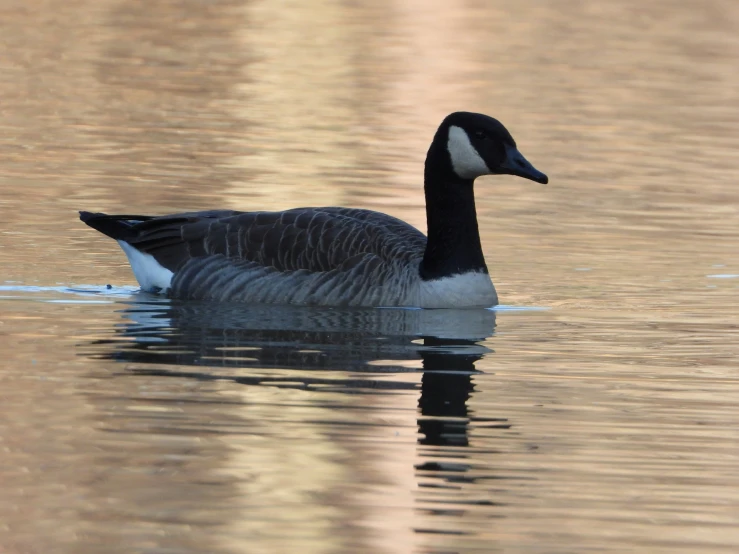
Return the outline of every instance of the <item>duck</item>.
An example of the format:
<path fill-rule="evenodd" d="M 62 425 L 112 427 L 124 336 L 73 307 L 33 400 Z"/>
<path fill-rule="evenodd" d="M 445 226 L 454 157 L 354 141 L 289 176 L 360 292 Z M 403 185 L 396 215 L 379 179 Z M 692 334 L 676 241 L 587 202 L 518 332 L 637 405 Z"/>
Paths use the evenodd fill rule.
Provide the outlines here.
<path fill-rule="evenodd" d="M 522 156 L 510 132 L 499 120 L 480 113 L 455 112 L 445 117 L 434 135 L 425 160 L 424 179 L 427 235 L 401 219 L 376 211 L 346 207 L 306 207 L 277 211 L 253 211 L 213 210 L 157 216 L 117 215 L 80 211 L 80 221 L 118 242 L 129 262 L 142 291 L 181 300 L 203 300 L 232 303 L 349 307 L 484 308 L 498 305 L 498 296 L 486 266 L 479 233 L 473 184 L 479 176 L 508 174 L 545 184 L 549 179 Z"/>

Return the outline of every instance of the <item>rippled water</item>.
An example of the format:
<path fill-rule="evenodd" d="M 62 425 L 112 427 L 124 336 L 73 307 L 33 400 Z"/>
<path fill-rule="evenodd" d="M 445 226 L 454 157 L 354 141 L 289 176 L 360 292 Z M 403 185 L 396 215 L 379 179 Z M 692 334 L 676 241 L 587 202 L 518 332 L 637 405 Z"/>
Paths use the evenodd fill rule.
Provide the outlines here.
<path fill-rule="evenodd" d="M 738 157 L 739 5 L 728 0 L 588 3 L 569 2 L 273 1 L 7 1 L 0 23 L 0 544 L 1 553 L 235 552 L 527 552 L 735 552 L 739 546 L 739 259 Z M 503 307 L 469 311 L 293 309 L 174 303 L 138 292 L 119 247 L 77 221 L 76 210 L 153 214 L 206 208 L 279 209 L 301 205 L 345 205 L 384 210 L 423 228 L 422 165 L 428 143 L 444 114 L 459 109 L 488 112 L 509 126 L 525 156 L 551 177 L 547 187 L 509 177 L 483 178 L 476 185 L 483 246 Z"/>

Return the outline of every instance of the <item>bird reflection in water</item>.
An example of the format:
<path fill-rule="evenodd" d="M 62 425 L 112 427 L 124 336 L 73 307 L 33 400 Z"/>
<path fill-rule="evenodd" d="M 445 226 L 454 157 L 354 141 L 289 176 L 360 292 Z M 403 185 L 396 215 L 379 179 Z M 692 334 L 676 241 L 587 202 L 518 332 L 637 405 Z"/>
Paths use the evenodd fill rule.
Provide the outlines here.
<path fill-rule="evenodd" d="M 413 390 L 418 385 L 412 381 L 372 379 L 371 374 L 417 372 L 409 364 L 421 360 L 422 373 L 418 422 L 420 455 L 426 460 L 416 467 L 419 478 L 439 478 L 446 482 L 465 480 L 466 464 L 439 462 L 433 448 L 468 447 L 470 415 L 467 403 L 474 391 L 473 375 L 480 372 L 475 368 L 476 362 L 491 351 L 481 343 L 495 332 L 495 312 L 490 310 L 344 309 L 260 305 L 252 306 L 164 301 L 141 295 L 146 299 L 132 303 L 121 313 L 128 321 L 117 329 L 115 338 L 95 341 L 86 354 L 96 358 L 137 364 L 126 369 L 126 374 L 150 375 L 203 380 L 228 380 L 245 385 L 265 384 L 337 392 L 358 393 L 369 388 L 391 391 Z M 485 421 L 485 426 L 508 427 L 507 421 Z M 293 370 L 289 374 L 264 372 L 269 368 Z M 324 376 L 331 370 L 338 372 L 336 378 Z"/>

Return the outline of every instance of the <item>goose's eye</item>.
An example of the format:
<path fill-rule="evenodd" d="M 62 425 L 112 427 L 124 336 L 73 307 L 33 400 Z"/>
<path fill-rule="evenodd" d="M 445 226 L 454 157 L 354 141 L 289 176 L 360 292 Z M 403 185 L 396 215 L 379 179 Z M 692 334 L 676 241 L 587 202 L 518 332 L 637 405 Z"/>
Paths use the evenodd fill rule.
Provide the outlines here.
<path fill-rule="evenodd" d="M 485 131 L 481 130 L 476 130 L 474 133 L 475 136 L 480 139 L 487 139 L 490 137 L 489 136 Z"/>

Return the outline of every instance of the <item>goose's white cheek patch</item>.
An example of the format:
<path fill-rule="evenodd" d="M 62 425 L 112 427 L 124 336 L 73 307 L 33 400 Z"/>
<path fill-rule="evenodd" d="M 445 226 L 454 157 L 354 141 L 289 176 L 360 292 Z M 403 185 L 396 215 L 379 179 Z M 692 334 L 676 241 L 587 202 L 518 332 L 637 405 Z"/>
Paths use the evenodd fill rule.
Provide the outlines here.
<path fill-rule="evenodd" d="M 450 126 L 447 147 L 450 155 L 452 166 L 454 171 L 460 178 L 467 179 L 473 179 L 482 175 L 486 175 L 491 173 L 485 162 L 472 144 L 467 133 L 461 127 L 455 126 Z"/>

